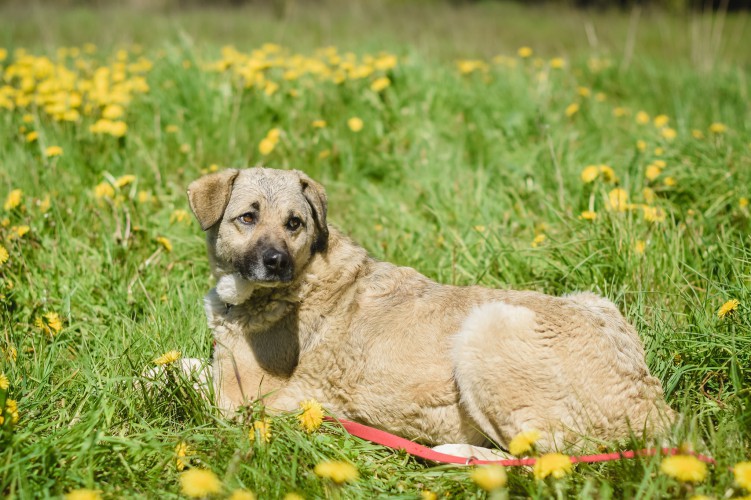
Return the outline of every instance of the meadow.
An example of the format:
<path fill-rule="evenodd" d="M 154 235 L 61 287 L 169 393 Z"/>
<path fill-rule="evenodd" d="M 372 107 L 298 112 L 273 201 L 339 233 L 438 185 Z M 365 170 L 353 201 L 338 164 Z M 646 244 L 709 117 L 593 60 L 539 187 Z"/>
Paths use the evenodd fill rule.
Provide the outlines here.
<path fill-rule="evenodd" d="M 198 9 L 170 12 L 4 7 L 0 13 L 0 309 L 0 495 L 10 498 L 182 498 L 193 493 L 220 498 L 321 498 L 740 498 L 751 493 L 751 454 L 751 53 L 748 15 L 591 12 L 489 3 L 458 6 L 424 2 L 328 2 L 232 10 Z M 381 259 L 410 266 L 443 283 L 537 290 L 557 295 L 587 289 L 611 298 L 641 333 L 650 370 L 662 380 L 668 402 L 682 415 L 667 442 L 713 456 L 718 463 L 691 477 L 665 467 L 663 456 L 577 466 L 560 477 L 537 478 L 533 471 L 508 468 L 506 486 L 487 493 L 469 467 L 437 466 L 346 435 L 335 423 L 305 430 L 297 414 L 269 416 L 256 404 L 229 422 L 168 367 L 168 382 L 147 389 L 142 374 L 169 355 L 208 358 L 212 348 L 201 299 L 212 286 L 202 233 L 189 210 L 185 190 L 192 179 L 220 168 L 260 165 L 304 170 L 328 188 L 329 220 Z M 357 473 L 340 484 L 313 469 L 325 460 L 352 464 Z M 187 470 L 214 472 L 197 491 L 184 488 Z M 641 448 L 646 444 L 636 433 L 632 441 L 602 449 Z"/>

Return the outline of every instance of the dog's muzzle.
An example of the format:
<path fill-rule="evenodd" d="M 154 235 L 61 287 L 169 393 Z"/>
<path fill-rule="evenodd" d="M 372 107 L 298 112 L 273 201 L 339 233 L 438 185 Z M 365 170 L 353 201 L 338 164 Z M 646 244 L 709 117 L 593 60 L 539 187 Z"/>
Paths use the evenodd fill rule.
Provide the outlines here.
<path fill-rule="evenodd" d="M 250 252 L 238 267 L 242 275 L 246 280 L 254 282 L 287 282 L 291 281 L 293 277 L 294 265 L 290 255 L 284 250 L 273 247 L 268 248 L 254 252 Z"/>

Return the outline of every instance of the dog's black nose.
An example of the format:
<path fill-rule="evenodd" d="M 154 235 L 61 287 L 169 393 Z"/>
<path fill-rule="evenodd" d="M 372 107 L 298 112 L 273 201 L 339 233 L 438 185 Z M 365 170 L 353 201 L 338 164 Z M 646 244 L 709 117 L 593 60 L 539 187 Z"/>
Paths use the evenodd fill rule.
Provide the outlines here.
<path fill-rule="evenodd" d="M 263 254 L 263 263 L 267 270 L 278 273 L 285 271 L 290 267 L 290 259 L 288 253 L 273 249 L 268 249 Z"/>

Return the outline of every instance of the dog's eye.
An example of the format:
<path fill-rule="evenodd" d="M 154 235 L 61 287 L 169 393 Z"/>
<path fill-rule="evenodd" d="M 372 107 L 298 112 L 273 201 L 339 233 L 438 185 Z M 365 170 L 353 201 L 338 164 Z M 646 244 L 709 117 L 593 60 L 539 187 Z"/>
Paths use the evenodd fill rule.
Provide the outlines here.
<path fill-rule="evenodd" d="M 255 223 L 256 219 L 256 217 L 254 213 L 248 212 L 238 217 L 238 220 L 244 224 L 251 224 Z"/>
<path fill-rule="evenodd" d="M 302 224 L 302 220 L 300 218 L 296 217 L 292 217 L 287 221 L 286 226 L 286 228 L 291 231 L 297 230 Z"/>

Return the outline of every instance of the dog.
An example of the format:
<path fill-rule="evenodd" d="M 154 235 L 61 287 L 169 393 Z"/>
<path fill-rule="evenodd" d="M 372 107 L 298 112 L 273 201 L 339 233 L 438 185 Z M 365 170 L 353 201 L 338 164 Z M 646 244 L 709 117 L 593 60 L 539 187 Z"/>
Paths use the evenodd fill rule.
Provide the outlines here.
<path fill-rule="evenodd" d="M 226 414 L 260 398 L 268 408 L 294 411 L 302 400 L 315 399 L 334 414 L 428 444 L 457 443 L 466 447 L 495 445 L 506 448 L 514 435 L 534 429 L 541 433 L 538 450 L 557 450 L 594 440 L 612 442 L 631 436 L 664 431 L 675 415 L 665 402 L 660 381 L 649 374 L 640 337 L 611 301 L 588 292 L 556 297 L 536 292 L 442 285 L 432 281 L 415 270 L 378 261 L 327 221 L 327 197 L 323 187 L 301 171 L 260 168 L 230 169 L 203 176 L 188 186 L 189 205 L 206 236 L 208 257 L 216 285 L 205 297 L 205 312 L 215 340 L 213 381 L 217 404 Z"/>

